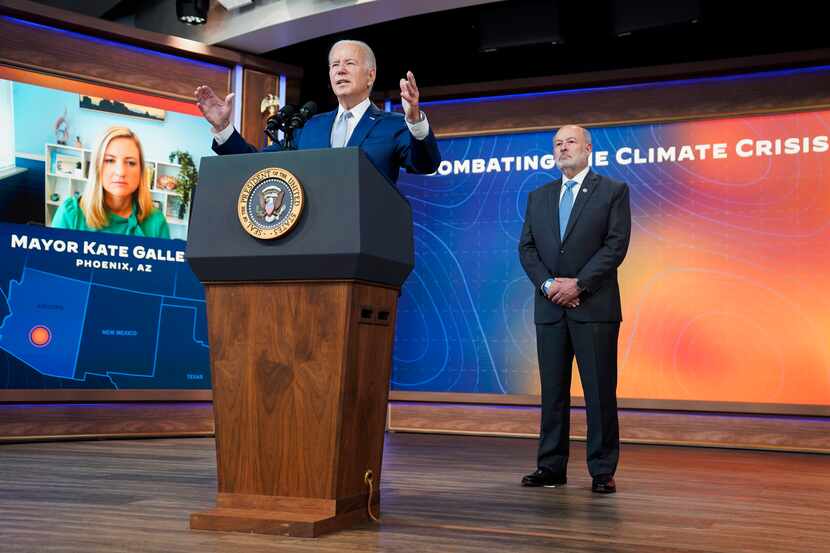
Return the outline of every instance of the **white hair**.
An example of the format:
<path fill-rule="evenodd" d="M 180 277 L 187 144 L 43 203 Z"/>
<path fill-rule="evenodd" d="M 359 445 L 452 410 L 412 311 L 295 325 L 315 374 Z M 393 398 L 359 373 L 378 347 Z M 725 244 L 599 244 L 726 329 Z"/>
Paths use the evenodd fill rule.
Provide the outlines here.
<path fill-rule="evenodd" d="M 330 63 L 332 51 L 339 46 L 344 45 L 352 45 L 361 48 L 364 52 L 366 63 L 369 69 L 376 69 L 376 58 L 371 48 L 365 42 L 354 40 L 340 40 L 333 44 L 328 53 L 328 59 Z"/>
<path fill-rule="evenodd" d="M 586 144 L 592 144 L 592 137 L 590 132 L 588 129 L 581 127 L 577 125 L 565 125 L 558 130 L 554 135 L 553 140 L 555 141 L 556 137 L 561 130 L 567 126 L 574 127 L 580 129 L 583 133 Z"/>

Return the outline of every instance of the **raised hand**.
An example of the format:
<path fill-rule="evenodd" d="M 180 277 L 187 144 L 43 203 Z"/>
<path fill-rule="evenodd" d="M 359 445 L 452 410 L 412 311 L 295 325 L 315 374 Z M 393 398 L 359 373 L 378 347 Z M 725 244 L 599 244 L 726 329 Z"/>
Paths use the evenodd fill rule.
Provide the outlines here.
<path fill-rule="evenodd" d="M 411 123 L 418 123 L 421 119 L 421 114 L 419 106 L 419 93 L 413 73 L 408 71 L 405 79 L 400 79 L 400 90 L 402 103 L 407 121 Z"/>
<path fill-rule="evenodd" d="M 217 96 L 211 88 L 203 85 L 198 87 L 194 93 L 196 104 L 206 119 L 213 127 L 215 132 L 219 132 L 225 129 L 230 123 L 232 111 L 234 93 L 228 94 L 224 100 Z"/>

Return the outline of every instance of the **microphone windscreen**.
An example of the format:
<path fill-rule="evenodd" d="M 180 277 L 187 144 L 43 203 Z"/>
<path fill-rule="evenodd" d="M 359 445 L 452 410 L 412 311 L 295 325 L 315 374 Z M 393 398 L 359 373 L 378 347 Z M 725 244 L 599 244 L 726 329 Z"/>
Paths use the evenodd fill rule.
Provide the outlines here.
<path fill-rule="evenodd" d="M 314 116 L 317 112 L 318 108 L 316 103 L 312 101 L 308 101 L 302 106 L 301 111 L 303 114 L 305 119 L 309 119 Z"/>
<path fill-rule="evenodd" d="M 290 104 L 286 104 L 279 112 L 283 119 L 287 119 L 294 115 L 297 111 L 296 107 Z"/>

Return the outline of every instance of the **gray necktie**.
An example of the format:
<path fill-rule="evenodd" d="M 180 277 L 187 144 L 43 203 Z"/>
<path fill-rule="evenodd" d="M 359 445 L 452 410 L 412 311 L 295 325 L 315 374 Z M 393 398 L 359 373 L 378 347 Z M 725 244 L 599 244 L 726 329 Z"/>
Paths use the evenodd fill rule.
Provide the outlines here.
<path fill-rule="evenodd" d="M 332 147 L 337 148 L 343 147 L 347 144 L 348 128 L 348 120 L 354 116 L 350 111 L 344 111 L 340 116 L 335 123 L 332 134 L 331 145 Z"/>
<path fill-rule="evenodd" d="M 559 210 L 560 240 L 563 239 L 573 205 L 574 201 L 574 188 L 578 183 L 575 181 L 571 180 L 564 183 L 563 185 L 565 189 L 560 201 Z"/>

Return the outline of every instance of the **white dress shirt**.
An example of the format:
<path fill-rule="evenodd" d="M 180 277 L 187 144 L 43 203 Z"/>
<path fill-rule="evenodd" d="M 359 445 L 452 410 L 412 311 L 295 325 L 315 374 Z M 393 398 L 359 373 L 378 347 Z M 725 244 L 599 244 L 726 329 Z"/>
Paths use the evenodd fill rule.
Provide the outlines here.
<path fill-rule="evenodd" d="M 572 188 L 573 192 L 572 199 L 573 203 L 575 203 L 578 194 L 581 189 L 582 184 L 587 175 L 590 170 L 590 166 L 585 167 L 585 168 L 572 178 L 567 178 L 563 173 L 562 178 L 562 186 L 560 192 L 560 204 L 566 188 L 564 185 L 566 182 L 573 181 L 577 182 L 577 186 Z"/>

